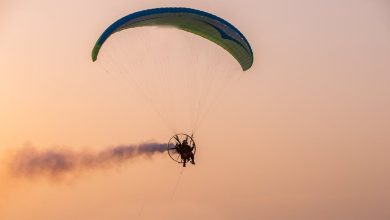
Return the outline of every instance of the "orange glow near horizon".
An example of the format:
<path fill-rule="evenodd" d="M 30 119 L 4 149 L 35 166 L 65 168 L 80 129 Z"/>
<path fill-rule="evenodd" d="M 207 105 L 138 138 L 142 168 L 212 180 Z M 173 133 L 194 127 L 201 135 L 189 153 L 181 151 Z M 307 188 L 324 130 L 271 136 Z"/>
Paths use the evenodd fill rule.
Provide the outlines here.
<path fill-rule="evenodd" d="M 0 220 L 7 220 L 73 220 L 182 219 L 276 219 L 296 220 L 327 219 L 344 220 L 390 219 L 390 176 L 390 85 L 390 8 L 388 2 L 382 0 L 300 1 L 264 1 L 246 0 L 231 2 L 219 0 L 205 2 L 199 1 L 79 1 L 51 1 L 31 2 L 15 0 L 0 2 Z M 226 19 L 238 27 L 248 39 L 254 51 L 255 61 L 251 70 L 243 73 L 227 87 L 200 124 L 195 136 L 198 148 L 196 156 L 197 165 L 184 168 L 172 161 L 166 153 L 139 157 L 111 166 L 112 160 L 103 162 L 110 165 L 85 167 L 55 178 L 39 175 L 32 177 L 11 175 L 9 168 L 14 154 L 28 145 L 36 150 L 59 149 L 72 152 L 74 162 L 81 159 L 77 153 L 91 152 L 86 158 L 120 145 L 134 145 L 152 142 L 164 143 L 182 127 L 180 118 L 188 118 L 183 111 L 173 115 L 179 121 L 175 130 L 169 127 L 145 98 L 114 74 L 105 72 L 100 64 L 91 62 L 90 53 L 96 39 L 111 22 L 129 13 L 142 9 L 177 5 L 209 11 Z M 237 67 L 230 56 L 194 37 L 193 49 L 202 49 L 204 60 L 226 65 L 226 69 Z M 165 36 L 177 42 L 186 38 L 173 31 L 164 36 L 161 28 L 155 44 L 166 42 Z M 179 75 L 186 66 L 187 54 L 176 58 L 180 66 L 168 70 Z M 149 65 L 137 68 L 140 73 L 159 71 L 160 67 Z M 144 35 L 140 33 L 138 44 Z M 140 43 L 138 50 L 144 49 Z"/>

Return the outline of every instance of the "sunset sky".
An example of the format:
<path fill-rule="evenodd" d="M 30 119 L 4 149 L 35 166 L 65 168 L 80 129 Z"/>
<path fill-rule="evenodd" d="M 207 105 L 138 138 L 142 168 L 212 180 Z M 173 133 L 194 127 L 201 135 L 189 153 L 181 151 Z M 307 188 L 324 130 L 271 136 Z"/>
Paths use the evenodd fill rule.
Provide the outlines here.
<path fill-rule="evenodd" d="M 390 220 L 390 2 L 386 0 L 213 0 L 205 1 L 175 0 L 57 1 L 0 0 L 0 220 L 70 220 L 187 219 L 342 220 Z M 180 45 L 182 39 L 194 39 L 190 46 L 206 57 L 205 61 L 214 62 L 233 73 L 237 73 L 237 78 L 224 90 L 198 127 L 195 136 L 197 142 L 196 165 L 184 168 L 172 161 L 166 153 L 132 158 L 128 161 L 74 170 L 69 175 L 57 177 L 42 175 L 34 177 L 13 175 L 9 169 L 14 153 L 26 147 L 42 150 L 55 148 L 73 152 L 99 152 L 117 146 L 154 142 L 165 143 L 180 127 L 181 114 L 174 116 L 179 122 L 174 129 L 165 122 L 173 117 L 164 118 L 139 94 L 114 73 L 107 73 L 100 63 L 92 63 L 90 55 L 94 44 L 106 27 L 116 20 L 132 12 L 155 7 L 188 7 L 207 11 L 224 18 L 239 28 L 251 44 L 254 54 L 254 65 L 249 71 L 241 72 L 232 58 L 207 40 L 189 37 L 178 30 L 157 29 L 154 45 L 164 45 L 168 38 Z M 137 73 L 159 71 L 161 66 L 145 65 L 137 68 Z M 186 67 L 186 61 L 194 51 L 176 59 L 178 67 Z M 142 38 L 148 38 L 141 30 L 136 37 L 138 50 L 142 50 Z M 179 79 L 173 78 L 172 83 L 180 83 Z"/>

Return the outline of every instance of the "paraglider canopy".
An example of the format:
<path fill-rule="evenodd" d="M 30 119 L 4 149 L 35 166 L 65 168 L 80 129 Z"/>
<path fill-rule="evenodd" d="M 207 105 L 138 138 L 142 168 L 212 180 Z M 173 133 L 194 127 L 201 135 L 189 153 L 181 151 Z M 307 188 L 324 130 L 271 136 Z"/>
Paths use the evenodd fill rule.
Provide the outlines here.
<path fill-rule="evenodd" d="M 189 8 L 155 8 L 141 11 L 130 14 L 118 20 L 109 26 L 102 34 L 97 41 L 92 51 L 92 60 L 96 61 L 98 57 L 100 49 L 106 40 L 114 33 L 131 28 L 149 26 L 169 26 L 198 35 L 219 45 L 231 54 L 238 62 L 244 71 L 249 69 L 253 63 L 253 53 L 249 43 L 241 32 L 231 24 L 222 18 L 206 12 Z"/>

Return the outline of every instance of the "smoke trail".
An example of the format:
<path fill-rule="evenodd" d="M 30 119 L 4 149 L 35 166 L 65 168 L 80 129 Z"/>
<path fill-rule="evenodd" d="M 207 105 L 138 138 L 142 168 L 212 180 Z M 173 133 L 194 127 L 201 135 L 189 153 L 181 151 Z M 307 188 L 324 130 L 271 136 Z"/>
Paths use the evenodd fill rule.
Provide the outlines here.
<path fill-rule="evenodd" d="M 49 176 L 55 178 L 61 177 L 75 171 L 99 168 L 106 168 L 118 165 L 138 156 L 151 156 L 155 154 L 162 153 L 166 150 L 166 144 L 156 143 L 145 143 L 137 146 L 135 145 L 121 145 L 97 152 L 85 151 L 78 151 L 80 152 L 59 148 L 54 148 L 42 150 L 29 146 L 16 151 L 9 159 L 9 171 L 12 176 L 19 177 Z"/>

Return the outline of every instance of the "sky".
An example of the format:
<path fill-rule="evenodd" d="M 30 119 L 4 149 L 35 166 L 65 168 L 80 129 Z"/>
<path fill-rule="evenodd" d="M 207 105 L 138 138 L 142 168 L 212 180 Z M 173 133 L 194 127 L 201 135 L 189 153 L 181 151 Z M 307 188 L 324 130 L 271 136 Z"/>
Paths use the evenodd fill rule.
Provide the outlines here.
<path fill-rule="evenodd" d="M 241 219 L 294 220 L 324 219 L 384 220 L 390 218 L 390 147 L 390 3 L 386 0 L 310 0 L 172 1 L 100 1 L 47 1 L 1 0 L 0 8 L 0 220 L 93 219 L 97 220 L 154 219 Z M 233 81 L 223 92 L 197 129 L 195 137 L 197 142 L 196 165 L 183 169 L 166 154 L 142 155 L 118 163 L 109 161 L 102 165 L 73 170 L 65 176 L 52 176 L 45 174 L 35 176 L 11 175 L 9 170 L 13 155 L 21 149 L 32 148 L 37 150 L 58 149 L 67 153 L 104 152 L 117 146 L 133 146 L 152 142 L 165 143 L 174 133 L 146 100 L 114 73 L 107 73 L 102 66 L 91 61 L 90 52 L 97 38 L 106 27 L 120 17 L 142 9 L 168 6 L 180 6 L 201 9 L 223 17 L 241 30 L 251 44 L 255 59 L 253 67 Z M 206 42 L 196 38 L 190 48 L 201 48 L 199 53 L 222 66 L 236 68 L 233 59 Z M 165 45 L 164 30 L 155 30 L 160 33 L 152 45 Z M 139 71 L 158 71 L 160 66 L 144 65 Z M 183 40 L 181 32 L 168 31 L 176 42 Z M 192 53 L 176 59 L 183 67 Z M 136 39 L 141 40 L 144 36 L 142 30 Z M 214 52 L 219 56 L 207 57 Z"/>

